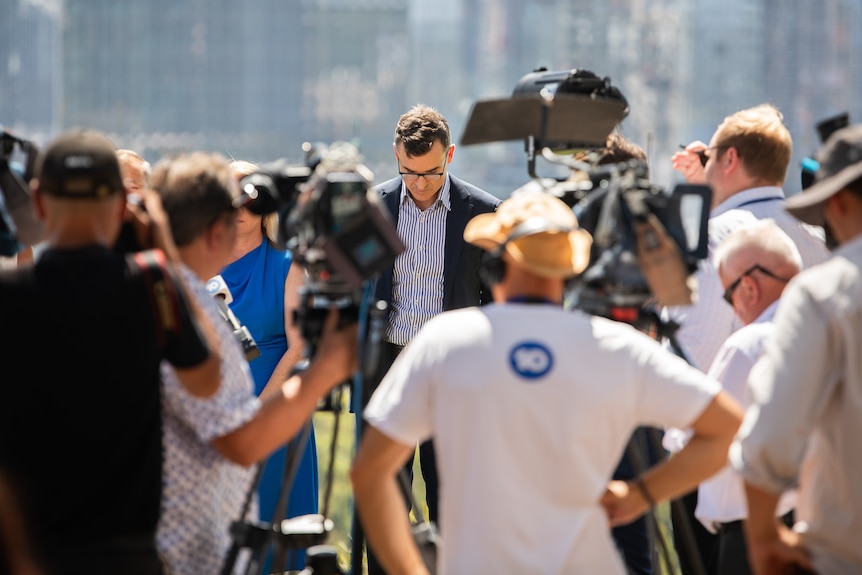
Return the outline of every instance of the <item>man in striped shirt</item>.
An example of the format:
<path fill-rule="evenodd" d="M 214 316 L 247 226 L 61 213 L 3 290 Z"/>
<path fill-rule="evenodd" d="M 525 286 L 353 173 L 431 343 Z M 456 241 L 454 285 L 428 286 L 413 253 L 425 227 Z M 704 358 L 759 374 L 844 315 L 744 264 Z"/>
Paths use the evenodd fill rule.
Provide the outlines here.
<path fill-rule="evenodd" d="M 375 187 L 397 224 L 398 235 L 407 248 L 396 259 L 392 268 L 381 273 L 377 283 L 375 297 L 389 304 L 389 320 L 385 333 L 377 374 L 363 388 L 363 406 L 396 357 L 430 318 L 446 310 L 482 305 L 491 300 L 490 289 L 481 282 L 478 272 L 482 250 L 465 242 L 462 235 L 467 222 L 477 214 L 495 211 L 500 202 L 498 198 L 450 174 L 448 170 L 455 149 L 445 117 L 429 106 L 418 104 L 400 117 L 395 130 L 394 150 L 399 176 Z M 421 470 L 426 484 L 426 498 L 430 520 L 437 521 L 437 475 L 433 446 L 430 441 L 419 446 Z M 374 575 L 379 567 L 369 552 L 369 574 Z M 412 468 L 412 459 L 407 465 L 408 473 Z"/>

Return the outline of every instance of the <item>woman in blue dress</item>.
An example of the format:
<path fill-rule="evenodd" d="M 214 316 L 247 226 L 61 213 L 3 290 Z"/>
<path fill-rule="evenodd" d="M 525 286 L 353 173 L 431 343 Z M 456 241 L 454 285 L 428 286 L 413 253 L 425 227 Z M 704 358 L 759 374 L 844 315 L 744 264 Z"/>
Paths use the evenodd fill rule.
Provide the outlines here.
<path fill-rule="evenodd" d="M 238 236 L 234 251 L 234 260 L 221 272 L 233 298 L 230 307 L 241 323 L 248 328 L 260 351 L 260 356 L 249 362 L 258 395 L 279 390 L 294 366 L 301 359 L 304 345 L 299 329 L 293 323 L 292 316 L 299 303 L 299 290 L 304 280 L 304 269 L 294 260 L 290 250 L 280 250 L 275 247 L 278 221 L 275 213 L 259 216 L 241 207 L 238 217 Z M 318 465 L 315 438 L 313 428 L 303 448 L 302 459 L 290 491 L 286 516 L 273 518 L 284 479 L 287 449 L 297 450 L 295 443 L 278 450 L 267 459 L 258 487 L 260 519 L 271 524 L 283 518 L 318 513 Z M 238 179 L 257 170 L 255 164 L 242 161 L 233 161 L 234 173 Z M 289 552 L 287 570 L 301 570 L 304 566 L 304 552 Z M 270 573 L 271 553 L 267 560 L 265 573 Z"/>

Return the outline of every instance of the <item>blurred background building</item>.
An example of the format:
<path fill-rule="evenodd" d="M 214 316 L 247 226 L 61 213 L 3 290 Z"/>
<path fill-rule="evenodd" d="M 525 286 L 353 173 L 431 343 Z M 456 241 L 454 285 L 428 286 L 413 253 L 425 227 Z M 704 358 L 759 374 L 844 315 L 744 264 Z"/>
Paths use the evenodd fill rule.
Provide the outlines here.
<path fill-rule="evenodd" d="M 398 116 L 418 101 L 434 106 L 449 118 L 456 144 L 477 99 L 508 97 L 520 77 L 541 65 L 553 70 L 584 68 L 609 78 L 628 98 L 632 111 L 622 123 L 622 132 L 649 152 L 653 180 L 666 187 L 677 181 L 668 158 L 680 145 L 696 139 L 707 140 L 724 116 L 738 109 L 768 101 L 782 109 L 795 141 L 794 171 L 801 159 L 817 149 L 816 121 L 846 110 L 856 122 L 862 120 L 862 102 L 850 96 L 862 92 L 862 0 L 486 0 L 163 0 L 3 0 L 0 4 L 0 124 L 40 144 L 64 129 L 81 126 L 103 129 L 121 146 L 135 148 L 152 161 L 167 153 L 193 148 L 219 151 L 229 156 L 262 162 L 284 157 L 302 162 L 301 142 L 348 140 L 357 143 L 379 182 L 396 174 L 391 138 Z M 459 147 L 451 171 L 503 197 L 528 179 L 523 141 Z M 787 193 L 800 189 L 798 172 L 788 174 Z"/>

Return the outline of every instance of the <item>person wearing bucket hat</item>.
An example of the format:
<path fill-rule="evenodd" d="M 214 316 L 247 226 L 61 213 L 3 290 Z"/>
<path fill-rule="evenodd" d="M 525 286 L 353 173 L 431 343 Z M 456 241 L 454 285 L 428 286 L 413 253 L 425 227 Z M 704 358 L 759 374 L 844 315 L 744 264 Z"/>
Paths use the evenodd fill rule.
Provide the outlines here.
<path fill-rule="evenodd" d="M 160 362 L 164 360 L 174 365 L 183 388 L 199 399 L 217 393 L 221 360 L 213 325 L 187 295 L 183 281 L 169 259 L 175 250 L 158 197 L 151 191 L 144 196 L 152 223 L 150 236 L 161 248 L 125 255 L 113 249 L 124 218 L 125 196 L 114 144 L 100 132 L 73 130 L 54 138 L 39 159 L 32 187 L 35 212 L 44 225 L 46 246 L 34 263 L 0 272 L 0 322 L 4 328 L 0 348 L 25 376 L 18 381 L 8 378 L 0 400 L 0 469 L 12 480 L 39 566 L 52 575 L 118 573 L 148 575 L 164 573 L 154 540 L 162 495 L 162 439 Z"/>
<path fill-rule="evenodd" d="M 862 465 L 856 439 L 862 434 L 862 280 L 862 125 L 856 124 L 834 132 L 818 155 L 820 167 L 813 185 L 787 201 L 786 209 L 802 221 L 825 224 L 838 244 L 828 261 L 800 272 L 785 288 L 775 318 L 775 337 L 747 381 L 752 402 L 730 456 L 731 464 L 744 476 L 749 513 L 746 529 L 750 560 L 756 573 L 785 573 L 793 563 L 825 575 L 862 573 L 862 548 L 859 544 L 862 522 Z M 771 519 L 780 495 L 797 484 L 798 506 L 793 530 L 783 527 Z"/>
<path fill-rule="evenodd" d="M 565 282 L 588 267 L 591 238 L 562 200 L 543 192 L 521 192 L 504 201 L 495 213 L 475 216 L 465 228 L 464 239 L 488 252 L 483 274 L 492 285 L 494 303 L 442 313 L 429 321 L 396 360 L 363 412 L 367 425 L 351 471 L 358 513 L 370 543 L 388 573 L 423 573 L 423 562 L 411 537 L 404 502 L 395 480 L 417 442 L 433 437 L 441 472 L 440 548 L 437 573 L 626 573 L 608 525 L 627 523 L 648 511 L 650 506 L 686 491 L 721 468 L 742 414 L 740 406 L 720 390 L 720 385 L 630 325 L 562 307 Z M 610 479 L 633 430 L 644 423 L 663 425 L 692 425 L 699 440 L 629 483 Z"/>

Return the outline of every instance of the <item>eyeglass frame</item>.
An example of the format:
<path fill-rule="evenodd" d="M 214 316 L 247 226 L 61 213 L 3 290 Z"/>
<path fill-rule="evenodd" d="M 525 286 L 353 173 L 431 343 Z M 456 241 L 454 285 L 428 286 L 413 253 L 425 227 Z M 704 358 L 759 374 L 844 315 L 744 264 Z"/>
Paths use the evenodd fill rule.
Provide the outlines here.
<path fill-rule="evenodd" d="M 413 182 L 417 181 L 420 177 L 424 178 L 428 182 L 435 182 L 440 180 L 445 175 L 448 164 L 449 154 L 449 149 L 447 149 L 444 156 L 442 171 L 438 173 L 430 172 L 432 173 L 425 173 L 405 172 L 401 171 L 400 159 L 398 162 L 400 177 L 405 181 Z"/>
<path fill-rule="evenodd" d="M 705 148 L 694 152 L 697 155 L 702 167 L 705 167 L 708 160 L 711 156 L 707 155 L 707 151 L 716 149 L 728 148 L 732 146 L 726 145 L 719 145 Z"/>
<path fill-rule="evenodd" d="M 791 278 L 785 278 L 777 275 L 759 264 L 755 264 L 745 271 L 724 290 L 723 298 L 729 305 L 733 306 L 733 294 L 740 284 L 743 279 L 756 271 L 759 271 L 768 277 L 781 281 L 785 283 L 789 282 Z"/>

